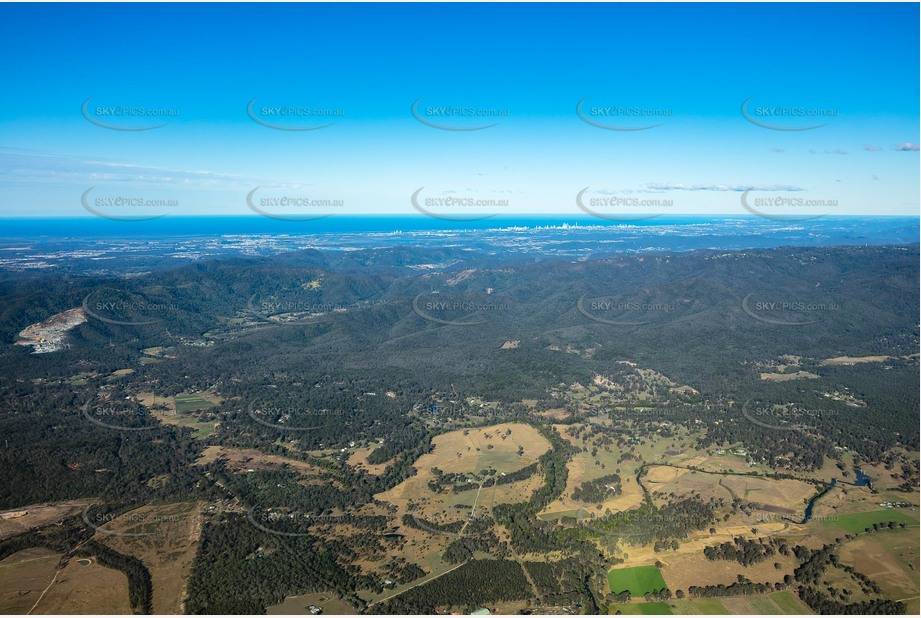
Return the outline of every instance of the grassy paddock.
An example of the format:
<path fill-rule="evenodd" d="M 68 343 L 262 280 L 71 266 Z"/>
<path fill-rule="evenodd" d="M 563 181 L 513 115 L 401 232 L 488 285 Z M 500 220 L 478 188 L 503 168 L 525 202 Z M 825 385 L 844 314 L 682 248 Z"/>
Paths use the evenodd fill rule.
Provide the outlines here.
<path fill-rule="evenodd" d="M 885 509 L 882 510 L 851 514 L 840 516 L 836 516 L 832 519 L 826 520 L 821 523 L 825 526 L 839 528 L 849 533 L 855 534 L 863 531 L 874 524 L 883 524 L 891 521 L 908 525 L 917 525 L 918 521 L 895 509 Z"/>
<path fill-rule="evenodd" d="M 618 594 L 624 591 L 629 591 L 632 597 L 640 597 L 667 588 L 666 584 L 657 566 L 642 566 L 610 570 L 608 574 L 608 581 L 612 592 Z"/>

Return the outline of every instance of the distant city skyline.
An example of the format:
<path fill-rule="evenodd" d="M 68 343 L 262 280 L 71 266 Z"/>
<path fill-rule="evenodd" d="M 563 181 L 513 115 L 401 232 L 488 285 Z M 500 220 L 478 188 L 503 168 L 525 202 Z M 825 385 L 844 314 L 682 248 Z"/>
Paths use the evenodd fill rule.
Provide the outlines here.
<path fill-rule="evenodd" d="M 142 221 L 154 216 L 259 214 L 284 219 L 364 214 L 421 214 L 448 219 L 521 214 L 554 214 L 628 220 L 654 215 L 730 214 L 803 219 L 825 215 L 919 215 L 919 6 L 907 4 L 684 4 L 182 5 L 3 5 L 0 11 L 3 89 L 0 110 L 0 217 L 93 216 Z"/>

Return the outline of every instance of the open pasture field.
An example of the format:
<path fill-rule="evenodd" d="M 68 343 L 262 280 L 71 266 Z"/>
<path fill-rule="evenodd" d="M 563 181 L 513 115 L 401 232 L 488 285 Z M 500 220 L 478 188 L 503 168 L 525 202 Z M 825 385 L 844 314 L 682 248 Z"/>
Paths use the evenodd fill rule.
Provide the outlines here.
<path fill-rule="evenodd" d="M 723 486 L 727 488 L 744 501 L 787 510 L 795 513 L 802 512 L 805 508 L 808 501 L 816 492 L 816 487 L 812 484 L 801 481 L 789 479 L 767 479 L 738 476 L 723 476 L 721 482 Z"/>
<path fill-rule="evenodd" d="M 790 516 L 803 511 L 809 498 L 816 492 L 815 486 L 809 483 L 787 479 L 767 479 L 745 476 L 717 474 L 671 466 L 649 466 L 642 479 L 644 483 L 652 493 L 684 495 L 696 494 L 705 499 L 713 498 L 722 499 L 728 502 L 736 497 L 745 502 L 753 504 L 765 511 Z"/>
<path fill-rule="evenodd" d="M 459 430 L 440 435 L 433 439 L 432 466 L 437 467 L 447 472 L 479 472 L 492 467 L 501 473 L 509 473 L 536 462 L 538 458 L 550 449 L 550 444 L 534 427 L 520 423 L 503 423 L 498 425 L 466 430 Z M 417 467 L 427 463 L 424 456 L 417 461 Z"/>
<path fill-rule="evenodd" d="M 208 409 L 219 403 L 219 400 L 209 393 L 186 393 L 174 396 L 174 406 L 177 413 L 200 411 Z"/>
<path fill-rule="evenodd" d="M 636 481 L 631 462 L 617 463 L 617 454 L 600 451 L 593 457 L 590 451 L 584 451 L 577 454 L 566 464 L 568 470 L 567 485 L 562 495 L 551 503 L 547 507 L 540 515 L 542 519 L 555 519 L 561 516 L 587 516 L 589 511 L 600 515 L 607 509 L 614 511 L 627 510 L 641 505 L 643 493 Z M 573 499 L 571 494 L 584 483 L 615 472 L 619 467 L 621 471 L 621 494 L 608 497 L 602 504 L 600 512 L 595 504 Z"/>
<path fill-rule="evenodd" d="M 723 476 L 668 466 L 652 466 L 647 468 L 642 479 L 643 484 L 647 487 L 651 494 L 669 495 L 673 493 L 680 496 L 697 495 L 706 500 L 712 498 L 721 499 L 728 503 L 732 500 L 733 496 L 731 491 L 722 485 Z M 662 501 L 657 499 L 657 503 Z"/>
<path fill-rule="evenodd" d="M 840 515 L 835 515 L 821 522 L 823 526 L 838 529 L 848 533 L 854 534 L 862 532 L 875 524 L 884 524 L 890 521 L 908 526 L 914 526 L 916 536 L 918 523 L 917 512 L 913 513 L 914 517 L 898 509 L 884 509 L 878 510 Z"/>
<path fill-rule="evenodd" d="M 477 474 L 491 468 L 500 473 L 511 473 L 537 462 L 538 458 L 550 449 L 550 443 L 533 427 L 519 423 L 505 423 L 482 428 L 458 430 L 439 435 L 432 440 L 433 451 L 421 456 L 414 465 L 418 472 L 412 479 L 426 483 L 435 477 L 431 469 L 436 468 L 446 473 Z M 382 500 L 388 501 L 409 496 L 403 483 L 377 497 Z"/>
<path fill-rule="evenodd" d="M 746 596 L 726 597 L 719 600 L 732 614 L 780 615 L 791 614 L 814 614 L 795 594 L 788 591 L 783 591 L 767 595 L 755 596 Z"/>
<path fill-rule="evenodd" d="M 879 355 L 877 356 L 851 357 L 844 356 L 826 359 L 819 362 L 820 367 L 821 366 L 854 365 L 854 364 L 867 363 L 874 363 L 883 362 L 893 357 L 885 355 Z"/>
<path fill-rule="evenodd" d="M 667 602 L 646 602 L 623 604 L 614 604 L 609 607 L 609 614 L 614 614 L 619 611 L 623 615 L 726 615 L 730 613 L 717 598 L 702 598 L 696 599 L 671 600 Z"/>
<path fill-rule="evenodd" d="M 375 499 L 389 504 L 392 508 L 368 507 L 366 514 L 390 516 L 390 525 L 405 536 L 387 551 L 392 556 L 400 556 L 419 565 L 429 573 L 439 573 L 451 567 L 441 561 L 440 554 L 458 534 L 405 525 L 402 516 L 409 515 L 440 525 L 467 521 L 478 515 L 489 513 L 495 504 L 526 501 L 544 482 L 540 470 L 523 481 L 482 487 L 480 477 L 483 470 L 494 469 L 500 475 L 514 472 L 537 462 L 540 456 L 549 450 L 550 443 L 533 427 L 520 423 L 504 423 L 486 427 L 457 430 L 433 438 L 433 451 L 423 455 L 415 462 L 416 474 L 389 490 L 376 495 Z M 471 488 L 455 493 L 449 484 L 440 492 L 434 492 L 428 483 L 436 478 L 433 467 L 447 474 L 470 474 Z M 361 562 L 362 569 L 375 570 L 379 563 Z"/>
<path fill-rule="evenodd" d="M 0 614 L 131 614 L 131 608 L 129 603 L 127 577 L 121 572 L 98 565 L 94 559 L 71 559 L 63 569 L 58 570 L 61 555 L 43 548 L 32 548 L 15 553 L 0 562 Z"/>
<path fill-rule="evenodd" d="M 712 472 L 749 473 L 767 472 L 771 470 L 763 466 L 754 465 L 748 461 L 747 455 L 742 452 L 733 452 L 732 449 L 717 450 L 694 461 L 688 461 L 685 465 L 695 467 L 705 471 Z"/>
<path fill-rule="evenodd" d="M 917 527 L 894 530 L 884 530 L 861 536 L 843 545 L 839 553 L 841 563 L 850 565 L 876 582 L 882 590 L 885 598 L 906 599 L 909 614 L 917 614 L 919 609 L 919 548 Z"/>
<path fill-rule="evenodd" d="M 812 521 L 810 523 L 813 527 L 812 531 L 824 538 L 832 538 L 846 532 L 843 528 L 837 527 L 837 523 L 850 521 L 854 525 L 857 520 L 846 516 L 882 510 L 878 503 L 888 500 L 905 500 L 905 494 L 898 492 L 893 492 L 882 490 L 875 494 L 869 487 L 857 487 L 839 483 L 814 504 Z M 908 509 L 901 512 L 909 513 Z"/>
<path fill-rule="evenodd" d="M 620 461 L 626 450 L 614 446 L 608 447 L 597 445 L 593 437 L 584 442 L 568 433 L 569 427 L 580 428 L 584 425 L 571 425 L 553 425 L 564 439 L 584 450 L 573 456 L 567 464 L 568 474 L 567 485 L 561 497 L 552 502 L 539 516 L 546 520 L 557 519 L 563 516 L 584 518 L 589 511 L 600 515 L 609 509 L 613 512 L 628 510 L 642 505 L 643 492 L 636 480 L 636 472 L 644 463 L 664 461 L 686 461 L 703 454 L 683 445 L 682 437 L 662 438 L 655 436 L 644 436 L 642 440 L 631 445 L 634 457 Z M 600 511 L 595 504 L 572 499 L 573 492 L 584 483 L 618 471 L 621 478 L 622 494 L 606 498 Z M 597 446 L 594 456 L 591 451 Z"/>
<path fill-rule="evenodd" d="M 663 602 L 645 602 L 641 603 L 617 604 L 610 605 L 609 613 L 614 614 L 620 613 L 622 615 L 671 615 L 674 613 L 667 603 Z"/>
<path fill-rule="evenodd" d="M 902 476 L 904 471 L 902 464 L 891 469 L 886 469 L 886 465 L 882 463 L 874 464 L 864 463 L 860 466 L 863 472 L 872 479 L 873 488 L 882 493 L 893 490 L 897 488 L 905 482 Z M 917 451 L 913 452 L 900 449 L 896 449 L 910 461 L 918 462 L 921 457 Z M 895 500 L 905 499 L 905 492 L 893 492 L 883 499 Z M 918 501 L 916 493 L 915 499 L 910 501 L 917 503 Z"/>
<path fill-rule="evenodd" d="M 45 548 L 31 548 L 13 554 L 0 562 L 0 614 L 26 614 L 55 576 L 61 555 Z"/>
<path fill-rule="evenodd" d="M 175 414 L 158 412 L 152 414 L 157 420 L 164 424 L 185 427 L 192 429 L 195 438 L 201 440 L 206 439 L 213 434 L 216 428 L 216 423 L 212 421 L 203 421 L 194 416 L 186 414 Z"/>
<path fill-rule="evenodd" d="M 32 612 L 33 614 L 132 614 L 128 594 L 128 579 L 122 572 L 97 565 L 94 559 L 72 559 L 57 576 L 56 580 Z"/>
<path fill-rule="evenodd" d="M 421 456 L 414 465 L 418 473 L 393 488 L 376 496 L 380 500 L 396 506 L 398 510 L 395 525 L 401 525 L 402 514 L 409 513 L 434 521 L 444 522 L 469 518 L 478 509 L 489 509 L 496 503 L 526 501 L 532 490 L 540 486 L 542 479 L 539 472 L 522 481 L 482 488 L 476 479 L 478 474 L 489 469 L 508 474 L 537 462 L 538 458 L 550 448 L 549 442 L 533 427 L 518 423 L 505 423 L 482 428 L 453 431 L 433 438 L 433 452 Z M 447 474 L 470 474 L 473 488 L 456 493 L 449 487 L 439 493 L 433 492 L 428 483 L 436 478 L 432 468 L 436 468 Z"/>
<path fill-rule="evenodd" d="M 651 545 L 637 546 L 626 544 L 619 548 L 626 553 L 626 561 L 620 565 L 625 567 L 647 565 L 659 560 L 663 563 L 662 574 L 671 590 L 686 590 L 690 585 L 725 584 L 733 583 L 739 573 L 745 574 L 755 581 L 780 581 L 785 573 L 792 573 L 794 565 L 792 559 L 777 555 L 746 568 L 734 561 L 709 561 L 703 553 L 705 547 L 731 541 L 736 536 L 752 537 L 752 529 L 756 530 L 757 537 L 780 536 L 801 544 L 806 537 L 806 527 L 781 520 L 775 516 L 763 520 L 763 513 L 748 514 L 738 513 L 724 521 L 720 521 L 714 526 L 716 531 L 712 534 L 706 529 L 692 532 L 681 544 L 677 551 L 655 552 Z M 773 567 L 774 561 L 782 564 L 780 571 Z"/>
<path fill-rule="evenodd" d="M 731 614 L 717 598 L 701 598 L 697 599 L 671 600 L 667 604 L 673 615 L 726 615 Z"/>
<path fill-rule="evenodd" d="M 389 462 L 378 464 L 371 464 L 367 462 L 368 457 L 378 446 L 369 446 L 354 449 L 350 454 L 347 463 L 356 469 L 363 470 L 372 475 L 379 475 L 385 471 Z"/>
<path fill-rule="evenodd" d="M 755 582 L 782 581 L 784 574 L 792 574 L 797 564 L 795 558 L 782 556 L 778 554 L 760 562 L 746 567 L 735 561 L 723 560 L 709 560 L 700 549 L 694 552 L 671 554 L 660 558 L 664 565 L 661 570 L 662 575 L 670 590 L 675 591 L 680 589 L 686 592 L 690 586 L 729 585 L 736 582 L 738 575 L 742 575 Z M 774 566 L 775 562 L 780 563 L 782 568 L 778 570 Z"/>
<path fill-rule="evenodd" d="M 764 372 L 760 373 L 760 379 L 766 381 L 783 382 L 801 379 L 811 379 L 820 378 L 816 374 L 805 371 L 796 371 L 798 372 L 784 373 L 774 373 Z"/>

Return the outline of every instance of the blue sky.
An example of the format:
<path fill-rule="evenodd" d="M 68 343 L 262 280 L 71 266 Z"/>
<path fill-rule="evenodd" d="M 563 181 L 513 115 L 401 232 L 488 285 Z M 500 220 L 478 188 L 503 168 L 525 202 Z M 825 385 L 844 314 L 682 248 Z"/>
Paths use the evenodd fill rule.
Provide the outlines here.
<path fill-rule="evenodd" d="M 777 214 L 919 214 L 919 6 L 912 4 L 389 5 L 11 5 L 0 5 L 0 216 L 90 216 L 86 204 L 114 215 L 252 214 L 252 204 L 279 216 L 369 213 L 416 213 L 411 197 L 438 210 L 440 197 L 462 197 L 456 212 L 580 213 L 576 197 L 585 188 L 582 204 L 609 214 L 644 212 L 748 214 L 742 203 Z M 166 115 L 112 115 L 118 106 L 166 111 Z M 437 115 L 447 107 L 478 111 L 481 118 Z M 272 108 L 300 108 L 298 117 L 272 115 Z M 280 207 L 277 197 L 297 198 Z M 317 130 L 281 130 L 327 125 Z M 111 199 L 131 197 L 129 206 Z"/>

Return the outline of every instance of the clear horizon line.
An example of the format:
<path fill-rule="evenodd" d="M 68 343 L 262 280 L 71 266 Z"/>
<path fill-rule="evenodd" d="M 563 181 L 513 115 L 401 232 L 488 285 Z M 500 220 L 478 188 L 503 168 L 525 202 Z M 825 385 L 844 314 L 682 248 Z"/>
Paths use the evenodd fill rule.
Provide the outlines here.
<path fill-rule="evenodd" d="M 152 220 L 160 220 L 190 218 L 244 218 L 273 220 L 290 223 L 303 223 L 331 219 L 339 219 L 399 217 L 423 220 L 443 221 L 447 223 L 468 223 L 481 221 L 523 218 L 551 218 L 596 221 L 603 223 L 627 223 L 667 218 L 694 217 L 760 219 L 771 220 L 771 218 L 748 213 L 638 213 L 636 219 L 607 219 L 586 214 L 560 213 L 516 213 L 465 219 L 452 219 L 428 216 L 415 213 L 372 213 L 334 214 L 312 219 L 287 219 L 271 217 L 255 214 L 238 213 L 206 214 L 171 214 L 147 220 L 121 220 L 88 214 L 84 215 L 0 215 L 0 220 L 71 219 L 91 220 L 95 219 L 131 223 L 141 223 Z M 858 217 L 880 217 L 921 219 L 921 214 L 850 213 L 848 214 L 828 214 L 816 216 L 815 219 L 847 218 Z M 775 213 L 776 217 L 794 217 L 802 213 Z M 773 219 L 778 222 L 798 222 L 794 219 Z M 285 216 L 295 216 L 294 212 Z"/>

